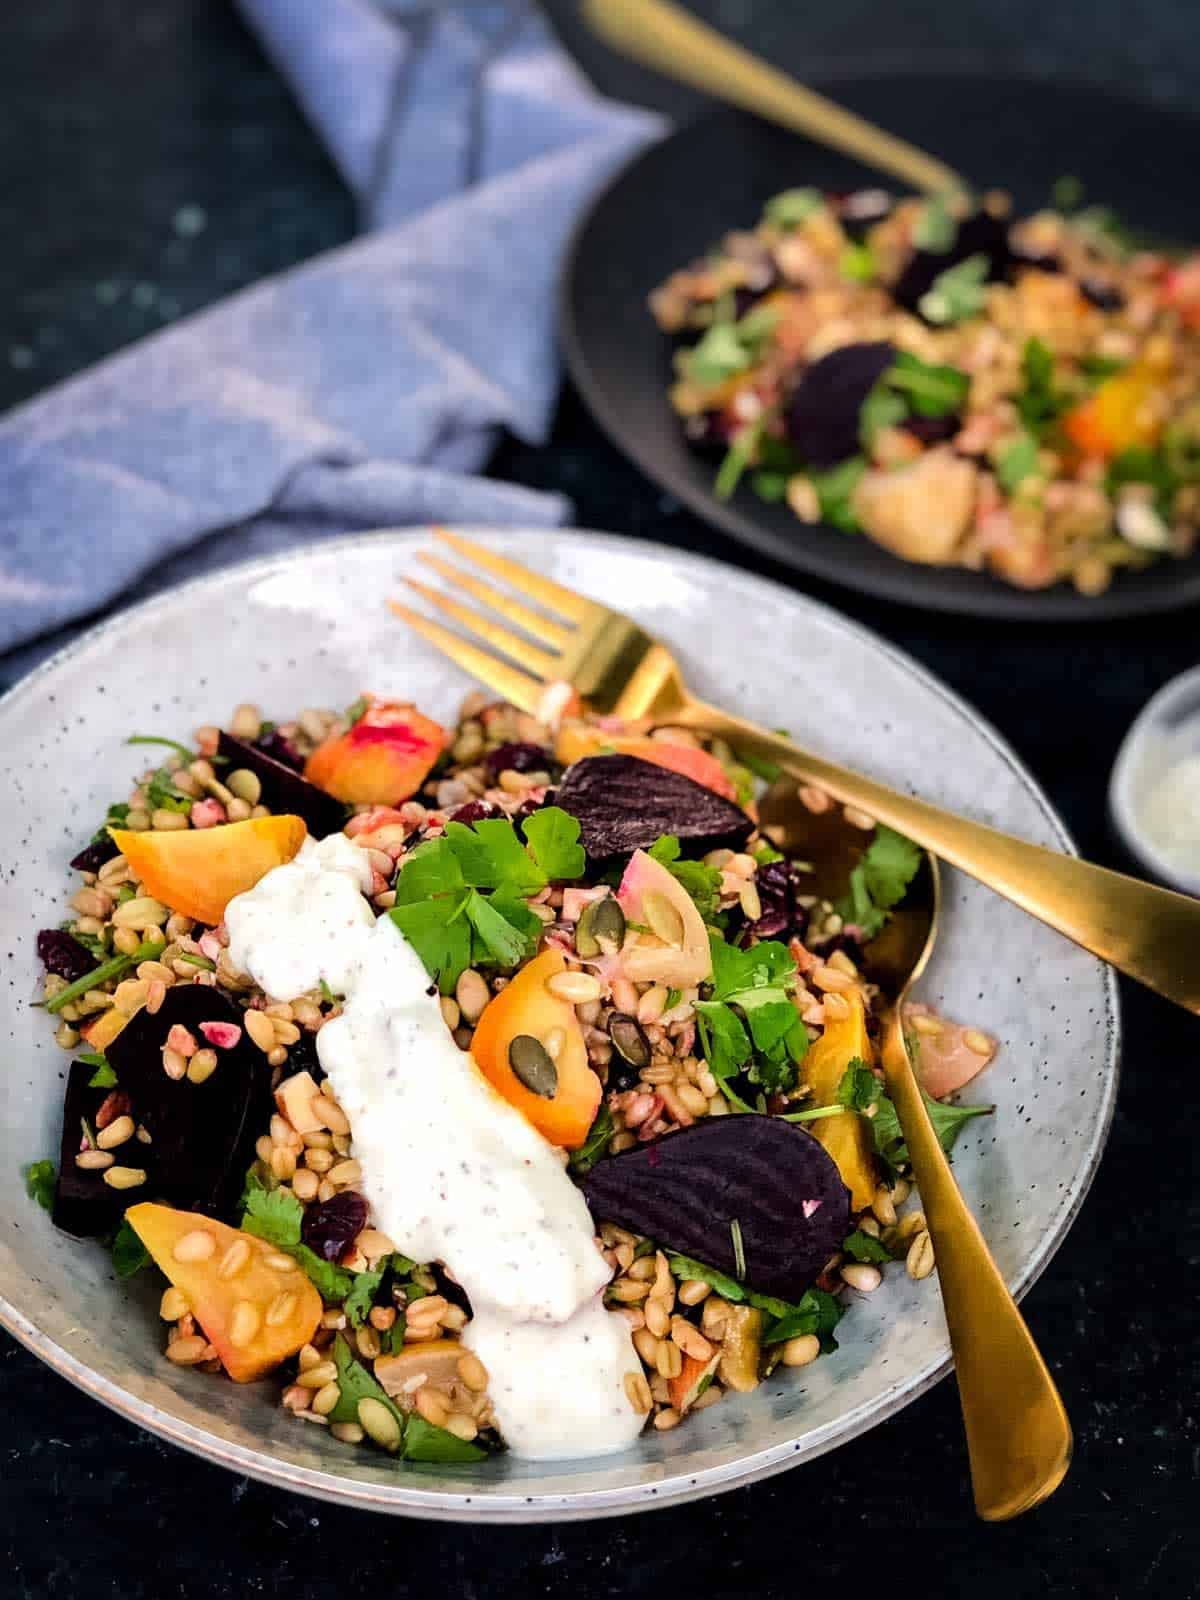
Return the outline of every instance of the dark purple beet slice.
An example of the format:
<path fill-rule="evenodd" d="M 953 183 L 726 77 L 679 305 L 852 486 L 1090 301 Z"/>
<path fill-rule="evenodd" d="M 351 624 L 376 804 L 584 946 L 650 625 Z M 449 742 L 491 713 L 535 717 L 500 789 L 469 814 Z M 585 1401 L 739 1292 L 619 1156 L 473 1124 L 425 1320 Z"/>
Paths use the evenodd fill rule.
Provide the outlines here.
<path fill-rule="evenodd" d="M 702 1121 L 658 1141 L 597 1163 L 582 1180 L 581 1187 L 595 1221 L 610 1222 L 652 1237 L 660 1245 L 736 1276 L 737 1270 L 730 1224 L 738 1222 L 749 1288 L 794 1302 L 808 1289 L 849 1232 L 850 1196 L 832 1159 L 813 1136 L 779 1120 L 757 1115 L 737 1115 Z"/>
<path fill-rule="evenodd" d="M 71 859 L 70 866 L 77 871 L 95 873 L 108 861 L 114 858 L 119 852 L 118 846 L 106 832 L 103 837 L 88 844 Z"/>
<path fill-rule="evenodd" d="M 38 932 L 36 944 L 37 954 L 47 973 L 52 973 L 73 982 L 92 971 L 99 963 L 86 947 L 66 931 L 58 929 L 47 929 Z"/>
<path fill-rule="evenodd" d="M 310 833 L 318 839 L 341 830 L 346 818 L 346 807 L 288 766 L 256 747 L 221 731 L 217 753 L 228 759 L 229 765 L 222 772 L 243 768 L 253 771 L 258 777 L 262 786 L 262 801 L 273 813 L 298 815 L 304 820 Z"/>
<path fill-rule="evenodd" d="M 182 984 L 168 989 L 159 1012 L 139 1011 L 107 1048 L 107 1057 L 151 1137 L 157 1176 L 156 1194 L 178 1207 L 226 1214 L 235 1204 L 259 1134 L 264 1131 L 270 1114 L 269 1067 L 244 1030 L 242 1012 L 220 990 L 200 984 Z M 162 1066 L 162 1049 L 172 1025 L 181 1024 L 204 1047 L 201 1024 L 213 1021 L 236 1024 L 243 1032 L 233 1049 L 217 1049 L 218 1067 L 204 1083 L 169 1079 Z"/>
<path fill-rule="evenodd" d="M 904 430 L 928 445 L 939 443 L 954 437 L 962 427 L 961 417 L 954 413 L 939 417 L 924 417 L 910 416 L 900 425 Z"/>
<path fill-rule="evenodd" d="M 804 373 L 789 403 L 786 420 L 788 438 L 808 466 L 824 470 L 859 453 L 860 410 L 868 395 L 894 358 L 893 346 L 887 341 L 855 343 L 835 350 L 813 363 Z"/>
<path fill-rule="evenodd" d="M 753 822 L 739 806 L 683 775 L 632 756 L 616 754 L 583 758 L 568 769 L 557 791 L 555 804 L 579 821 L 581 842 L 592 861 L 608 860 L 650 847 L 663 833 L 678 836 L 684 856 L 697 856 L 721 846 L 739 850 L 753 830 Z"/>
<path fill-rule="evenodd" d="M 253 741 L 253 747 L 268 757 L 297 772 L 302 772 L 304 764 L 303 757 L 292 743 L 277 729 L 273 728 L 271 732 Z"/>
<path fill-rule="evenodd" d="M 54 1225 L 78 1237 L 94 1237 L 110 1232 L 128 1205 L 149 1197 L 145 1190 L 119 1191 L 104 1182 L 102 1171 L 79 1168 L 75 1159 L 80 1152 L 84 1120 L 94 1135 L 96 1114 L 111 1091 L 87 1086 L 96 1068 L 78 1060 L 69 1069 L 65 1099 L 59 1165 L 52 1214 Z M 117 1163 L 151 1170 L 151 1148 L 138 1142 L 115 1153 Z"/>
<path fill-rule="evenodd" d="M 988 258 L 987 282 L 1002 279 L 1009 268 L 1011 256 L 1006 223 L 986 212 L 978 211 L 962 221 L 950 249 L 941 253 L 917 249 L 906 264 L 892 291 L 895 301 L 919 315 L 919 301 L 932 287 L 937 277 L 947 269 L 974 255 L 983 254 Z"/>
<path fill-rule="evenodd" d="M 363 1196 L 353 1191 L 345 1191 L 334 1195 L 328 1200 L 305 1210 L 301 1226 L 302 1240 L 322 1259 L 337 1263 L 345 1256 L 366 1224 L 369 1207 Z"/>
<path fill-rule="evenodd" d="M 521 773 L 546 771 L 552 759 L 549 752 L 541 746 L 527 742 L 505 744 L 488 753 L 484 759 L 489 776 L 495 781 L 503 770 L 512 770 Z"/>

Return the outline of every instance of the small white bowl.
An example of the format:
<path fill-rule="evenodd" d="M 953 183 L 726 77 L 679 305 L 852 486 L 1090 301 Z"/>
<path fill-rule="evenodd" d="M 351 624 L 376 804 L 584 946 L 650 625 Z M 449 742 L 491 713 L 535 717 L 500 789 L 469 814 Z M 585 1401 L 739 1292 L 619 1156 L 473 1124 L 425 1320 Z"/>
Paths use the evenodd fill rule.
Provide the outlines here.
<path fill-rule="evenodd" d="M 1131 726 L 1121 746 L 1109 782 L 1109 806 L 1114 827 L 1130 852 L 1154 878 L 1192 895 L 1200 896 L 1200 869 L 1190 872 L 1166 855 L 1148 835 L 1141 815 L 1151 785 L 1183 755 L 1200 754 L 1200 666 L 1171 680 L 1151 698 Z"/>

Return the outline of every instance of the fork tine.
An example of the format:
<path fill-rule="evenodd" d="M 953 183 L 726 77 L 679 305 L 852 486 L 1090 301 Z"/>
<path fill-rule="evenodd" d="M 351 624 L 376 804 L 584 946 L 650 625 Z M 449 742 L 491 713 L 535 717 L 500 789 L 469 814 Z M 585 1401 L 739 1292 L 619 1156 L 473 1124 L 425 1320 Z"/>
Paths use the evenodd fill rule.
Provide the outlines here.
<path fill-rule="evenodd" d="M 560 658 L 521 637 L 501 624 L 486 617 L 476 610 L 415 579 L 408 578 L 404 581 L 431 604 L 456 621 L 470 633 L 482 639 L 543 679 L 554 678 L 561 668 Z"/>
<path fill-rule="evenodd" d="M 436 555 L 422 550 L 417 557 L 452 584 L 469 593 L 482 603 L 546 644 L 561 650 L 571 639 L 571 629 L 528 607 L 485 582 L 467 573 Z"/>
<path fill-rule="evenodd" d="M 439 527 L 433 530 L 435 535 L 468 559 L 559 614 L 575 622 L 581 622 L 602 612 L 603 608 L 571 590 L 530 570 L 517 561 L 500 555 L 447 529 Z"/>
<path fill-rule="evenodd" d="M 392 600 L 388 604 L 392 611 L 471 676 L 480 679 L 504 698 L 524 711 L 535 714 L 544 694 L 544 685 L 536 679 L 500 660 L 490 653 L 399 602 Z"/>

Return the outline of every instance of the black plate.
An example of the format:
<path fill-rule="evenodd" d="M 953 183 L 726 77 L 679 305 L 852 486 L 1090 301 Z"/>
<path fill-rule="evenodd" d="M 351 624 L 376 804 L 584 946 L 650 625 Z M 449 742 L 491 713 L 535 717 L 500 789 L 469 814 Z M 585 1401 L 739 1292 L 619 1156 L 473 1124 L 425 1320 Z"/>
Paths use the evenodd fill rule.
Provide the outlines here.
<path fill-rule="evenodd" d="M 1117 576 L 1105 595 L 1087 599 L 1065 585 L 1037 593 L 1016 590 L 985 574 L 905 564 L 866 539 L 799 523 L 784 506 L 763 503 L 745 485 L 726 503 L 711 492 L 716 465 L 687 449 L 667 400 L 671 346 L 657 331 L 645 304 L 649 291 L 673 270 L 699 256 L 731 227 L 753 224 L 771 194 L 806 183 L 837 190 L 879 181 L 863 168 L 806 140 L 736 112 L 720 111 L 676 132 L 631 161 L 607 187 L 577 230 L 564 269 L 560 326 L 570 373 L 601 426 L 644 471 L 711 523 L 788 566 L 877 596 L 946 611 L 996 617 L 1055 620 L 1096 619 L 1174 609 L 1200 601 L 1200 555 Z M 1193 183 L 1200 150 L 1200 121 L 1086 86 L 990 78 L 921 76 L 881 80 L 847 80 L 827 86 L 832 97 L 924 147 L 944 155 L 980 183 L 1009 189 L 1020 211 L 1047 204 L 1052 180 L 1064 173 L 1080 177 L 1093 200 L 1113 206 L 1124 219 L 1158 237 L 1200 238 Z"/>

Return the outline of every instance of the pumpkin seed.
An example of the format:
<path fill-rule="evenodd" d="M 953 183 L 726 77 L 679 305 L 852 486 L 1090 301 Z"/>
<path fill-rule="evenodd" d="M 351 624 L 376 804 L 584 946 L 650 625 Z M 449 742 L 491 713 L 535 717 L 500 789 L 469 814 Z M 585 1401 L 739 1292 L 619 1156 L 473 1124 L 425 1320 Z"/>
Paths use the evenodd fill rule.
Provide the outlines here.
<path fill-rule="evenodd" d="M 677 948 L 682 946 L 684 939 L 684 926 L 682 917 L 678 910 L 662 892 L 650 889 L 644 892 L 642 898 L 642 911 L 646 922 L 652 932 L 666 944 Z"/>
<path fill-rule="evenodd" d="M 608 1031 L 613 1044 L 624 1060 L 634 1067 L 640 1069 L 650 1065 L 651 1051 L 647 1038 L 635 1018 L 624 1013 L 614 1013 L 609 1020 Z"/>
<path fill-rule="evenodd" d="M 622 946 L 625 935 L 626 921 L 620 904 L 612 895 L 586 905 L 577 925 L 575 943 L 577 952 L 586 958 L 592 958 L 601 954 L 615 955 Z"/>
<path fill-rule="evenodd" d="M 557 1092 L 558 1072 L 552 1057 L 539 1040 L 529 1034 L 521 1034 L 514 1037 L 509 1045 L 508 1052 L 509 1063 L 517 1079 L 531 1092 L 543 1098 L 552 1099 Z"/>

